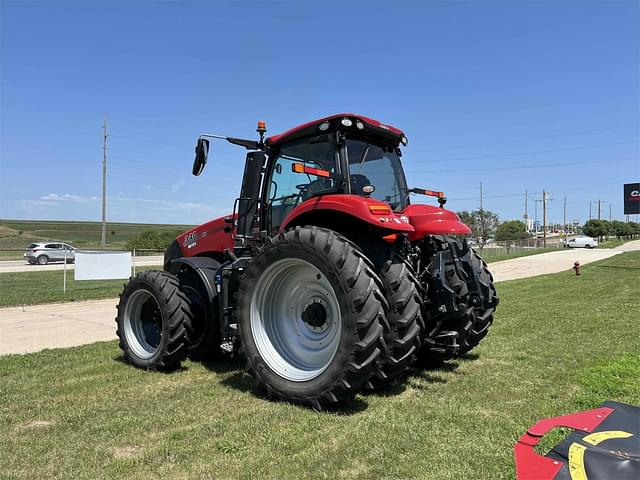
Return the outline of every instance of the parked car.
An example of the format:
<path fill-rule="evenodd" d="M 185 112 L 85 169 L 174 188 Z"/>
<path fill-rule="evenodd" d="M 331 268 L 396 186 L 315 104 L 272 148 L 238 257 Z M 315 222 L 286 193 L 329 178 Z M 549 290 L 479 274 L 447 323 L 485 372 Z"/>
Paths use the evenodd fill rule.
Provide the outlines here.
<path fill-rule="evenodd" d="M 67 262 L 73 263 L 75 259 L 75 248 L 68 244 L 57 242 L 40 242 L 31 244 L 25 249 L 24 258 L 31 264 L 37 264 L 44 265 L 50 262 L 60 261 L 64 262 L 66 257 Z"/>
<path fill-rule="evenodd" d="M 579 236 L 569 240 L 566 244 L 567 247 L 572 248 L 594 248 L 598 246 L 598 241 L 594 238 L 586 236 Z"/>

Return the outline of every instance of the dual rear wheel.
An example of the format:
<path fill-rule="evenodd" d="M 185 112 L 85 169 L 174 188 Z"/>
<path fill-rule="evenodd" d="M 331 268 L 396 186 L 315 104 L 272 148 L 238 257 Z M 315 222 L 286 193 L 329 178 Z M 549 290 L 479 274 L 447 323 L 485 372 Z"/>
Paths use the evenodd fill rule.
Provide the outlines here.
<path fill-rule="evenodd" d="M 318 227 L 297 227 L 272 239 L 250 265 L 241 280 L 234 314 L 241 346 L 247 360 L 247 370 L 269 397 L 301 403 L 320 409 L 337 402 L 351 398 L 362 389 L 378 389 L 402 376 L 412 364 L 423 342 L 422 352 L 431 352 L 424 331 L 423 314 L 431 327 L 433 323 L 432 301 L 423 305 L 422 288 L 410 264 L 393 248 L 387 247 L 374 265 L 358 246 L 334 231 Z M 177 277 L 167 272 L 147 271 L 137 275 L 124 287 L 116 319 L 121 347 L 127 359 L 140 368 L 174 369 L 196 346 L 204 350 L 216 329 L 206 332 L 205 325 L 218 323 L 206 317 L 196 283 L 179 272 Z M 474 295 L 468 287 L 468 276 L 475 276 L 478 285 L 496 297 L 486 265 L 464 244 L 451 244 L 444 275 L 456 281 L 454 291 L 462 314 L 451 328 L 459 327 L 460 354 L 470 350 L 483 338 L 492 319 L 493 310 L 474 305 Z M 458 269 L 455 262 L 457 257 L 465 257 L 469 268 Z"/>

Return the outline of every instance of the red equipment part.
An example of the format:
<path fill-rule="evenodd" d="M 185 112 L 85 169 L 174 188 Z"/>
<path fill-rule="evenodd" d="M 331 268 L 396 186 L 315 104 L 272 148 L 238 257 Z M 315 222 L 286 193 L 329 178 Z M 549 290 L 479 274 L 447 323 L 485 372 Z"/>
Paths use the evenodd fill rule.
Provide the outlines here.
<path fill-rule="evenodd" d="M 553 479 L 563 466 L 561 461 L 538 455 L 533 447 L 539 443 L 543 436 L 555 427 L 566 427 L 587 432 L 591 432 L 608 416 L 614 411 L 612 408 L 602 407 L 593 410 L 541 420 L 528 429 L 526 433 L 520 437 L 514 448 L 517 480 L 538 480 Z"/>

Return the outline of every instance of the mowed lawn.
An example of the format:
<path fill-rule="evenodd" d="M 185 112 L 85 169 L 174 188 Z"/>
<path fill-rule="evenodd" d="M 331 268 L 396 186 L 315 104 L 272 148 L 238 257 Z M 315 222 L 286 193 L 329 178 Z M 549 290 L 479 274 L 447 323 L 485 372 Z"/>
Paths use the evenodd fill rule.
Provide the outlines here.
<path fill-rule="evenodd" d="M 30 272 L 0 273 L 0 307 L 41 304 L 45 303 L 79 301 L 85 300 L 109 298 L 115 298 L 122 292 L 124 284 L 129 280 L 124 279 L 116 280 L 102 280 L 74 281 L 74 270 L 70 269 L 67 272 L 67 284 L 66 293 L 64 289 L 64 272 L 60 270 L 37 270 L 39 266 L 33 266 L 34 271 Z M 137 272 L 149 269 L 160 269 L 164 267 L 160 266 L 144 266 L 136 268 Z"/>
<path fill-rule="evenodd" d="M 640 405 L 640 337 L 638 333 L 640 253 L 627 253 L 585 267 L 580 278 L 570 272 L 497 284 L 501 302 L 491 333 L 471 355 L 438 368 L 413 370 L 406 383 L 379 394 L 362 395 L 335 411 L 319 413 L 303 407 L 268 401 L 252 392 L 252 380 L 243 372 L 241 360 L 206 364 L 187 362 L 182 370 L 171 374 L 140 371 L 123 363 L 116 342 L 0 358 L 0 478 L 324 478 L 514 479 L 512 448 L 518 437 L 538 419 L 592 407 L 609 398 Z"/>

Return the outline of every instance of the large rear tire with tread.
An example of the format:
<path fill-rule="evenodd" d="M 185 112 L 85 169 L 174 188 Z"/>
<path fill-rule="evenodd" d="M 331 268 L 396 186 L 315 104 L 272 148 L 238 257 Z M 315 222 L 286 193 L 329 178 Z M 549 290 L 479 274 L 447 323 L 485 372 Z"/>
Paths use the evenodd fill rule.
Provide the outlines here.
<path fill-rule="evenodd" d="M 428 293 L 425 302 L 424 314 L 426 325 L 422 348 L 419 355 L 421 361 L 437 362 L 468 353 L 487 335 L 498 300 L 492 276 L 485 262 L 465 240 L 451 237 L 433 237 L 430 250 L 426 249 L 431 258 L 426 270 L 429 281 Z M 444 341 L 455 342 L 448 345 Z"/>
<path fill-rule="evenodd" d="M 390 328 L 385 332 L 384 337 L 387 350 L 377 370 L 367 385 L 368 389 L 374 390 L 385 386 L 405 374 L 414 361 L 416 353 L 420 346 L 420 337 L 423 327 L 423 323 L 421 314 L 422 304 L 419 283 L 410 264 L 395 248 L 388 248 L 386 254 L 386 258 L 378 273 L 383 282 L 385 296 L 389 305 L 388 320 Z"/>
<path fill-rule="evenodd" d="M 186 357 L 188 344 L 187 335 L 187 325 L 191 320 L 191 312 L 188 299 L 181 289 L 177 277 L 164 271 L 147 270 L 136 275 L 125 285 L 118 304 L 116 321 L 120 347 L 123 351 L 125 359 L 137 367 L 147 369 L 170 370 L 179 366 L 181 361 Z"/>
<path fill-rule="evenodd" d="M 382 291 L 383 287 L 370 262 L 356 246 L 340 234 L 326 228 L 299 226 L 277 236 L 268 243 L 247 270 L 239 291 L 237 320 L 242 347 L 247 360 L 247 370 L 270 397 L 308 405 L 319 410 L 332 404 L 353 398 L 372 376 L 385 349 L 383 331 L 386 326 L 386 302 Z"/>

